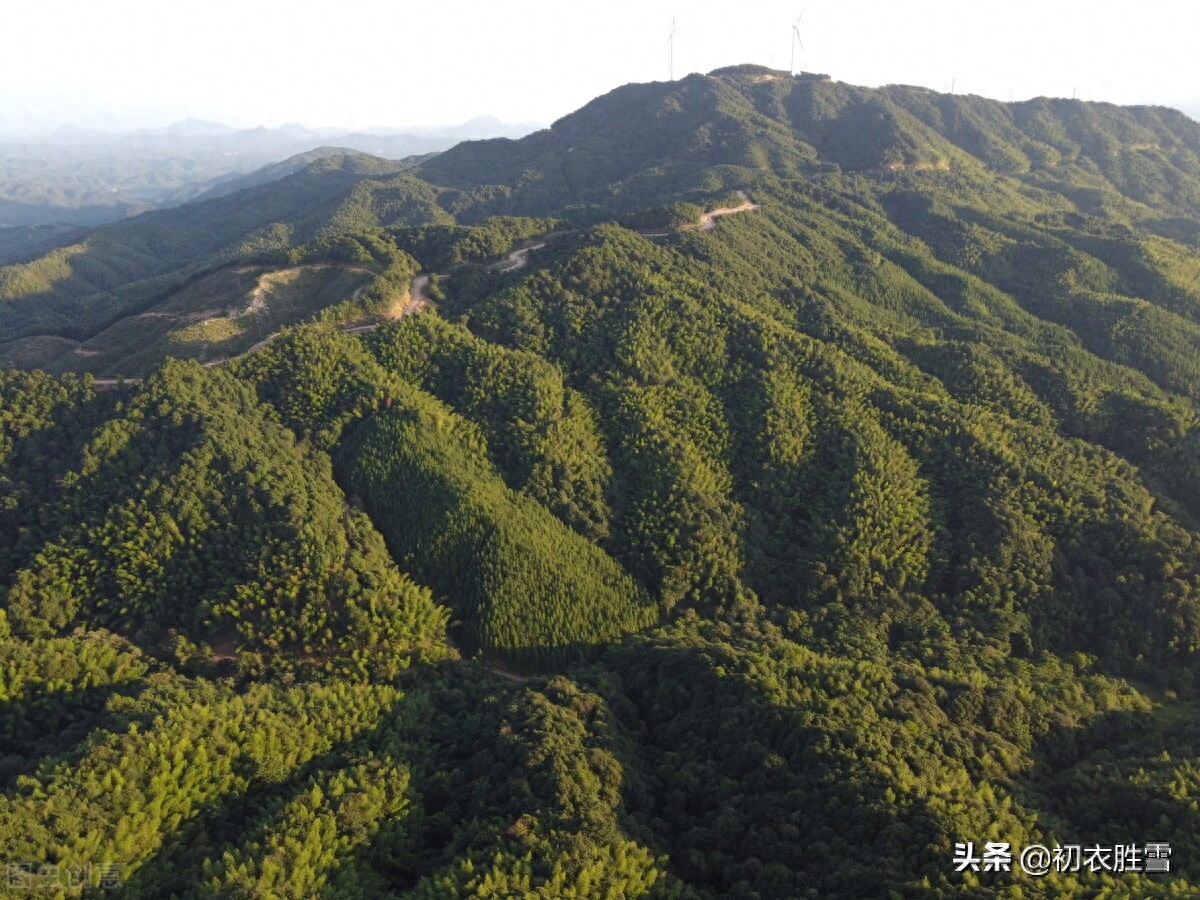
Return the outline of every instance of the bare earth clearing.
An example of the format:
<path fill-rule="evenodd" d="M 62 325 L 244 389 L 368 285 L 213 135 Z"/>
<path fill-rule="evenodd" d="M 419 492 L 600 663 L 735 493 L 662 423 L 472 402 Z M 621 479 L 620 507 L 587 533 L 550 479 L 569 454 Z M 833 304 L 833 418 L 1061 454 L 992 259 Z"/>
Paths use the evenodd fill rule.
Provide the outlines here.
<path fill-rule="evenodd" d="M 259 276 L 256 286 L 251 295 L 251 302 L 246 308 L 238 312 L 230 311 L 230 316 L 235 318 L 259 312 L 264 307 L 266 296 L 279 284 L 287 283 L 294 280 L 304 273 L 339 268 L 347 271 L 371 275 L 375 274 L 366 268 L 338 263 L 318 263 L 267 271 Z M 240 272 L 255 271 L 249 267 L 234 271 Z M 353 295 L 356 299 L 362 287 Z"/>
<path fill-rule="evenodd" d="M 370 331 L 382 324 L 422 310 L 428 305 L 429 299 L 425 291 L 431 276 L 426 274 L 414 277 L 408 293 L 401 297 L 397 297 L 387 309 L 372 320 L 347 323 L 338 327 L 342 332 L 356 334 Z M 252 313 L 256 304 L 261 308 L 264 297 L 274 285 L 295 277 L 303 271 L 330 268 L 338 264 L 318 264 L 264 273 L 260 278 L 249 307 L 236 316 Z M 241 354 L 213 359 L 202 364 L 206 367 L 212 367 L 257 352 L 272 342 L 280 333 L 275 332 L 250 347 Z M 93 385 L 99 388 L 109 388 L 124 384 L 140 384 L 143 379 L 139 377 L 93 379 Z M 367 285 L 363 285 L 353 293 L 350 300 L 356 300 Z M 353 267 L 342 267 L 366 273 L 370 270 Z M 257 270 L 247 267 L 237 271 L 244 273 Z M 446 279 L 449 275 L 438 276 Z"/>

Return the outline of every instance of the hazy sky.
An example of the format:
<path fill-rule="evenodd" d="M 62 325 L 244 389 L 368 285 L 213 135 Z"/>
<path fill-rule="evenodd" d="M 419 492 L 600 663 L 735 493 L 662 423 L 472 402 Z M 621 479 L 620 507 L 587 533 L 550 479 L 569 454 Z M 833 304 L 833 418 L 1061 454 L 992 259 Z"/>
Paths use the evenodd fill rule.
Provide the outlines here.
<path fill-rule="evenodd" d="M 213 0 L 179 4 L 160 0 L 7 0 L 1 15 L 5 38 L 0 64 L 0 129 L 52 127 L 62 123 L 113 129 L 160 125 L 191 116 L 242 126 L 296 123 L 350 127 L 449 124 L 487 113 L 509 122 L 548 123 L 620 84 L 668 78 L 667 34 L 675 17 L 675 76 L 747 61 L 787 69 L 792 24 L 803 11 L 798 67 L 857 84 L 907 83 L 1016 100 L 1041 94 L 1182 107 L 1200 118 L 1200 1 L 1146 0 L 1136 3 L 1101 0 L 1018 0 L 981 4 L 965 0 L 700 0 L 613 0 L 579 5 L 568 0 L 509 0 L 505 2 L 330 0 Z"/>

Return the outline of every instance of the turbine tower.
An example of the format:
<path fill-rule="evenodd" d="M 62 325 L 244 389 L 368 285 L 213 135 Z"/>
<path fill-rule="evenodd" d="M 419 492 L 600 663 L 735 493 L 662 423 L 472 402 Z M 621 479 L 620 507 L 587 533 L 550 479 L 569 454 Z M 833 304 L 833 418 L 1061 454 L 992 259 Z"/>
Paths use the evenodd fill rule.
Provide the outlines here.
<path fill-rule="evenodd" d="M 676 23 L 673 16 L 671 30 L 667 42 L 669 49 L 669 80 L 674 81 L 673 68 L 673 64 L 674 36 L 676 32 Z"/>
<path fill-rule="evenodd" d="M 790 72 L 794 77 L 795 73 L 795 50 L 798 42 L 801 50 L 804 51 L 804 47 L 798 27 L 804 15 L 803 10 L 792 27 L 791 60 Z"/>

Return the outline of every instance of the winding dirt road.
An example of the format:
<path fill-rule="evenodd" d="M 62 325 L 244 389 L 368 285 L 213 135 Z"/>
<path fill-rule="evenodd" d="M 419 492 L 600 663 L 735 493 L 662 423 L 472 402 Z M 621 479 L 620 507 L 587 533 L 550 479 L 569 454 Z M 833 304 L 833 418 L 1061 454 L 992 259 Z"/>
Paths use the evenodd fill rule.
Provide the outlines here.
<path fill-rule="evenodd" d="M 651 230 L 638 229 L 637 233 L 648 238 L 663 238 L 682 231 L 709 231 L 715 228 L 716 219 L 722 216 L 760 209 L 760 205 L 751 201 L 747 193 L 740 189 L 735 192 L 744 202 L 735 207 L 724 207 L 715 209 L 703 214 L 697 224 L 687 224 L 673 229 L 663 230 L 659 229 Z"/>
<path fill-rule="evenodd" d="M 546 241 L 521 249 L 512 252 L 508 254 L 506 263 L 498 270 L 502 273 L 507 273 L 521 269 L 528 263 L 528 255 L 531 251 L 538 250 L 546 246 Z"/>
<path fill-rule="evenodd" d="M 371 331 L 388 321 L 392 321 L 425 309 L 431 303 L 426 290 L 432 275 L 425 274 L 414 277 L 408 293 L 404 299 L 399 298 L 374 321 L 363 323 L 347 323 L 338 327 L 343 333 L 359 334 Z M 257 352 L 271 343 L 281 333 L 277 331 L 256 343 L 241 353 L 234 356 L 217 358 L 203 363 L 204 367 L 212 367 Z M 122 385 L 134 385 L 142 383 L 143 379 L 139 377 L 95 378 L 92 383 L 97 388 L 110 388 Z M 531 247 L 515 253 L 525 254 L 538 247 Z M 356 299 L 364 288 L 358 288 L 351 299 Z M 451 276 L 438 275 L 442 280 Z M 509 254 L 510 261 L 515 254 Z"/>
<path fill-rule="evenodd" d="M 744 190 L 737 190 L 737 194 L 744 202 L 738 206 L 718 208 L 702 215 L 698 227 L 699 231 L 708 231 L 714 228 L 718 217 L 759 209 L 759 204 L 753 203 Z"/>

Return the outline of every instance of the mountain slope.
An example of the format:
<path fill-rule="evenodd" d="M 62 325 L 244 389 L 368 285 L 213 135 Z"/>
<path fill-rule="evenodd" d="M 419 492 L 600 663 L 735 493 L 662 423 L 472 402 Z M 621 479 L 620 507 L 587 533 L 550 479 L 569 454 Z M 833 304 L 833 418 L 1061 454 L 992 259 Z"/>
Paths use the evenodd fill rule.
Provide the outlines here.
<path fill-rule="evenodd" d="M 68 330 L 78 335 L 96 324 L 116 318 L 189 275 L 238 258 L 240 247 L 257 242 L 279 247 L 278 228 L 299 233 L 299 244 L 315 235 L 323 223 L 320 212 L 339 199 L 359 180 L 397 168 L 392 164 L 366 157 L 344 157 L 312 163 L 303 177 L 291 177 L 232 195 L 157 212 L 95 230 L 79 243 L 53 251 L 35 262 L 0 269 L 0 295 L 4 336 L 14 337 L 41 331 Z"/>

